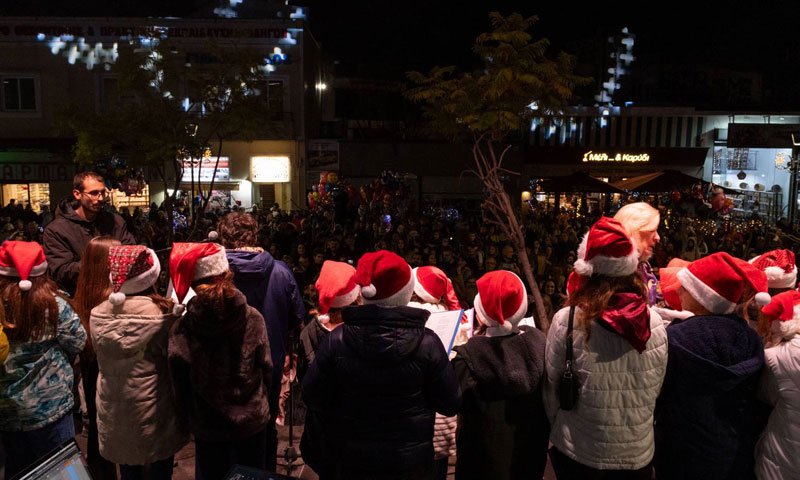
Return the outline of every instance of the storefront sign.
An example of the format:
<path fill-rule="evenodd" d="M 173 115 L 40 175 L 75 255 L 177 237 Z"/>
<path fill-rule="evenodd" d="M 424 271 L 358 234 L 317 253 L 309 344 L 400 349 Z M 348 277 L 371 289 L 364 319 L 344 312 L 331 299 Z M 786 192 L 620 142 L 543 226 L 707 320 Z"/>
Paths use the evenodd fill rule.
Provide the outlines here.
<path fill-rule="evenodd" d="M 230 180 L 230 168 L 229 157 L 225 156 L 220 156 L 218 165 L 216 156 L 212 155 L 208 157 L 187 159 L 183 159 L 183 167 L 182 182 L 186 183 L 197 182 L 210 182 L 213 176 L 215 182 L 226 182 Z M 216 175 L 214 172 L 216 166 Z"/>
<path fill-rule="evenodd" d="M 632 163 L 643 162 L 650 162 L 650 155 L 646 153 L 618 153 L 612 152 L 612 153 L 587 151 L 583 155 L 582 162 L 628 162 Z"/>
<path fill-rule="evenodd" d="M 257 156 L 251 158 L 251 181 L 254 183 L 284 183 L 290 181 L 290 159 L 286 156 Z"/>
<path fill-rule="evenodd" d="M 32 163 L 28 164 L 4 164 L 0 165 L 0 183 L 20 183 L 39 182 L 62 181 L 71 181 L 76 172 L 76 166 L 73 164 L 43 164 Z"/>

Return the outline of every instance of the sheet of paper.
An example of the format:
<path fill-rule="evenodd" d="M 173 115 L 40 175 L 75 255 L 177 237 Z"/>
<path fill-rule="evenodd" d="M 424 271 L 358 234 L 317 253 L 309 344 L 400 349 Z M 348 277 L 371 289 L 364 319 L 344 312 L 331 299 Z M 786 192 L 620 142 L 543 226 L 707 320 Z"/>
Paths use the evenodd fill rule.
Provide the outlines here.
<path fill-rule="evenodd" d="M 426 327 L 432 330 L 440 338 L 448 356 L 449 356 L 460 324 L 460 320 L 464 310 L 454 310 L 452 311 L 438 312 L 432 313 L 426 323 Z"/>

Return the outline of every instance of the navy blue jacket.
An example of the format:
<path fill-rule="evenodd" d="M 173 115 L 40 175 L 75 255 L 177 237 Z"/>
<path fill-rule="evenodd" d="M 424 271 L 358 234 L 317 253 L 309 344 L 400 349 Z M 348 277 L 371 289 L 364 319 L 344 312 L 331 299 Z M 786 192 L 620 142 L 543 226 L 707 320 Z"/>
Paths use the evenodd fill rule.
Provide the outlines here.
<path fill-rule="evenodd" d="M 439 337 L 424 326 L 430 312 L 410 307 L 387 307 L 368 305 L 343 309 L 344 325 L 336 329 L 321 342 L 314 361 L 303 381 L 303 398 L 308 407 L 325 415 L 328 443 L 335 446 L 339 470 L 369 472 L 369 477 L 422 469 L 433 463 L 434 453 L 432 443 L 435 411 L 450 417 L 457 412 L 461 399 L 459 383 Z"/>
<path fill-rule="evenodd" d="M 268 252 L 245 250 L 226 250 L 226 255 L 234 275 L 233 281 L 235 285 L 245 296 L 249 305 L 257 309 L 265 319 L 273 363 L 272 382 L 269 392 L 271 412 L 277 412 L 277 403 L 288 341 L 288 332 L 296 328 L 304 318 L 305 312 L 302 297 L 291 271 L 283 262 L 275 260 Z"/>
<path fill-rule="evenodd" d="M 764 364 L 764 353 L 761 340 L 742 318 L 734 315 L 720 316 L 695 316 L 682 321 L 675 320 L 667 329 L 669 345 L 667 373 L 655 412 L 655 463 L 658 479 L 754 479 L 754 448 L 761 429 L 757 391 L 759 376 Z"/>

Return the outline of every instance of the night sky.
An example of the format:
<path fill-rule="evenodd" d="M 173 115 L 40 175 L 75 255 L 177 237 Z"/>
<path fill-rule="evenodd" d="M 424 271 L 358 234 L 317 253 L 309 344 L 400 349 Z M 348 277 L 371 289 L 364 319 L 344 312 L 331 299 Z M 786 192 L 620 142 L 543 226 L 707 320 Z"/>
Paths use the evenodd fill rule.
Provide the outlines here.
<path fill-rule="evenodd" d="M 489 30 L 488 12 L 495 9 L 505 14 L 516 11 L 526 15 L 539 15 L 540 21 L 533 34 L 551 39 L 553 52 L 562 49 L 579 57 L 581 73 L 595 77 L 602 73 L 598 66 L 605 54 L 602 46 L 608 36 L 618 33 L 625 25 L 636 35 L 634 54 L 639 68 L 662 64 L 693 65 L 762 74 L 765 91 L 781 91 L 784 97 L 792 97 L 800 70 L 800 35 L 796 34 L 800 11 L 800 3 L 792 0 L 770 1 L 730 1 L 676 0 L 669 2 L 566 2 L 447 0 L 298 0 L 290 3 L 309 6 L 310 28 L 323 47 L 337 63 L 335 72 L 340 75 L 402 80 L 405 71 L 450 64 L 470 68 L 477 61 L 469 49 L 478 33 Z M 55 2 L 46 0 L 3 0 L 0 4 L 0 15 L 36 14 L 45 11 L 52 15 L 79 16 L 186 16 L 215 4 L 217 0 L 119 0 L 104 2 L 93 0 Z M 260 2 L 256 0 L 245 0 L 245 5 Z"/>

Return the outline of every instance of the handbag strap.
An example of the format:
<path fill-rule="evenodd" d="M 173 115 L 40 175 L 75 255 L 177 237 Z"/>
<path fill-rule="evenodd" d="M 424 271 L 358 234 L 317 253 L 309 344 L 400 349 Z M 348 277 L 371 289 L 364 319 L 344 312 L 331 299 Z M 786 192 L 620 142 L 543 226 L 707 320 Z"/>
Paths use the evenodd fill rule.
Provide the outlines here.
<path fill-rule="evenodd" d="M 569 312 L 568 326 L 566 340 L 566 359 L 567 369 L 570 370 L 572 365 L 573 357 L 573 322 L 574 318 L 575 306 L 571 306 Z"/>

